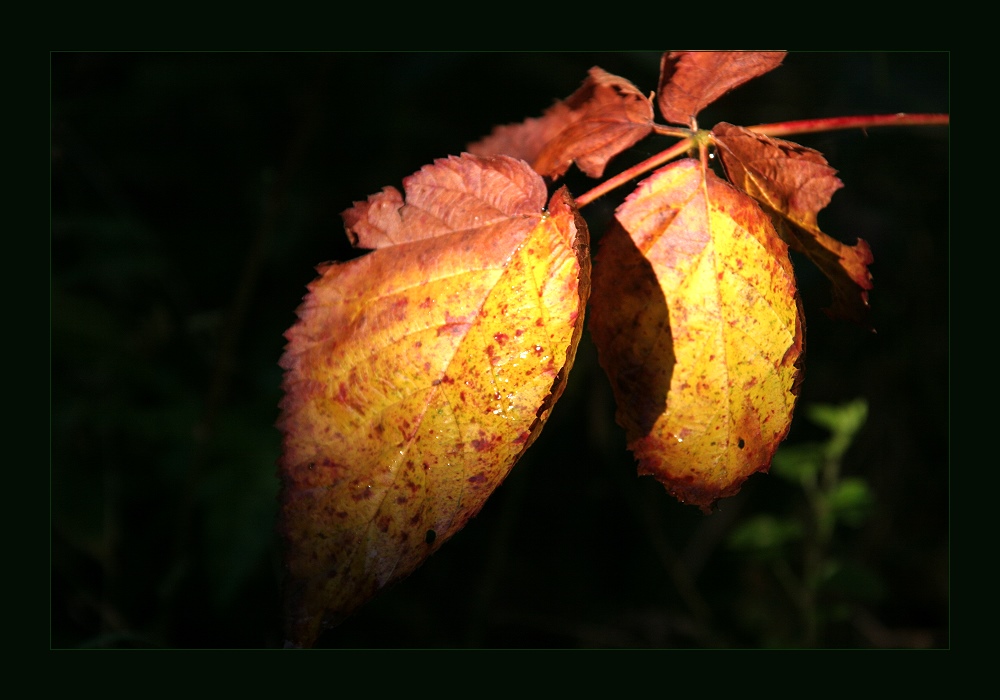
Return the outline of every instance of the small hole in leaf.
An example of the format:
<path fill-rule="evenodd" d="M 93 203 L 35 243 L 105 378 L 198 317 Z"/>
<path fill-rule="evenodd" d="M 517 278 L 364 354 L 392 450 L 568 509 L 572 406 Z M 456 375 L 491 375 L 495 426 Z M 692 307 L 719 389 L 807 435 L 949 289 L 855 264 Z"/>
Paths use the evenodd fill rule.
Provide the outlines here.
<path fill-rule="evenodd" d="M 745 445 L 745 442 L 741 437 L 738 441 L 738 447 L 739 449 L 743 449 Z"/>
<path fill-rule="evenodd" d="M 432 528 L 426 532 L 425 539 L 426 544 L 429 545 L 433 544 L 436 538 L 436 533 Z"/>

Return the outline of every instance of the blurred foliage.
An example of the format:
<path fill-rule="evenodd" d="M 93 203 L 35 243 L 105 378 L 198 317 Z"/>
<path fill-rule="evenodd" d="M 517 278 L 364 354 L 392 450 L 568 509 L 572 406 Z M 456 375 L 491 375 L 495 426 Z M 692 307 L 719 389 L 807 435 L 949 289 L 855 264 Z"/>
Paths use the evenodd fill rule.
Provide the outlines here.
<path fill-rule="evenodd" d="M 274 536 L 281 338 L 319 262 L 353 256 L 342 233 L 339 211 L 488 132 L 493 125 L 535 116 L 577 87 L 593 64 L 630 79 L 646 92 L 656 88 L 657 53 L 560 54 L 55 53 L 51 61 L 52 647 L 279 647 L 280 559 Z M 675 502 L 651 479 L 637 479 L 596 354 L 585 335 L 568 387 L 543 434 L 476 519 L 418 571 L 321 640 L 336 647 L 943 647 L 948 645 L 948 129 L 934 127 L 809 134 L 797 140 L 824 153 L 846 184 L 819 218 L 824 230 L 848 242 L 865 237 L 875 253 L 873 304 L 877 336 L 828 320 L 819 310 L 830 301 L 824 279 L 803 261 L 795 260 L 807 317 L 808 353 L 799 415 L 770 475 L 754 477 L 710 517 Z M 853 114 L 949 111 L 948 53 L 795 53 L 780 68 L 725 97 L 698 118 L 706 127 L 722 119 L 739 124 Z M 803 605 L 789 606 L 790 572 L 814 571 L 816 619 L 803 635 Z M 620 199 L 611 194 L 585 209 L 597 247 L 602 225 Z M 828 531 L 817 567 L 807 569 L 803 545 Z M 613 167 L 651 155 L 671 142 L 649 139 Z M 868 414 L 831 408 L 863 395 Z M 826 509 L 818 520 L 809 493 L 814 486 Z M 571 173 L 570 190 L 581 194 L 590 183 Z"/>
<path fill-rule="evenodd" d="M 873 498 L 866 481 L 859 477 L 840 478 L 841 461 L 867 418 L 867 403 L 861 399 L 840 406 L 824 405 L 805 406 L 805 413 L 813 421 L 832 432 L 825 442 L 805 443 L 781 447 L 773 460 L 771 473 L 801 487 L 805 508 L 798 508 L 789 515 L 760 514 L 735 526 L 728 539 L 729 547 L 772 569 L 775 583 L 785 588 L 791 605 L 802 618 L 798 638 L 770 641 L 786 646 L 799 645 L 813 648 L 825 636 L 822 627 L 827 621 L 849 620 L 855 603 L 877 601 L 884 588 L 877 573 L 858 563 L 839 559 L 834 547 L 841 545 L 835 534 L 838 524 L 859 528 L 873 511 Z M 826 599 L 829 592 L 835 592 L 831 600 Z"/>

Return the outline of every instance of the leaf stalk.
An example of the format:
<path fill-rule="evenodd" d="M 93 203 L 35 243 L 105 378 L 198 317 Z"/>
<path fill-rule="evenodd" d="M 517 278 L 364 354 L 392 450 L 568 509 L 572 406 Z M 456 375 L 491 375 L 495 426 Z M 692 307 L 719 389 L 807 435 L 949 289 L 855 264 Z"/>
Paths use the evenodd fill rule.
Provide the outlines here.
<path fill-rule="evenodd" d="M 933 126 L 949 124 L 949 115 L 936 113 L 926 114 L 896 113 L 898 114 L 853 116 L 811 119 L 765 124 L 748 127 L 751 131 L 772 137 L 796 134 L 859 128 L 863 129 L 886 126 Z M 688 129 L 654 124 L 654 134 L 683 138 L 679 142 L 647 159 L 617 174 L 576 198 L 577 206 L 581 208 L 630 181 L 676 158 L 699 143 L 701 135 L 709 132 L 700 131 L 693 133 Z"/>

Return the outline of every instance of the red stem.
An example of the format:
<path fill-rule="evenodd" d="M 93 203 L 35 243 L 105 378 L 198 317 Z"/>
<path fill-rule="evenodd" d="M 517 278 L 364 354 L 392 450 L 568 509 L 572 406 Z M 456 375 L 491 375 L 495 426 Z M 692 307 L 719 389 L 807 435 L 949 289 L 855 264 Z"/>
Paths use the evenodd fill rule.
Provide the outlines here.
<path fill-rule="evenodd" d="M 910 126 L 949 125 L 949 114 L 913 114 L 899 113 L 890 115 L 874 115 L 825 118 L 766 124 L 748 127 L 752 131 L 770 136 L 779 136 L 791 134 L 854 128 L 865 128 L 883 126 Z"/>
<path fill-rule="evenodd" d="M 949 125 L 949 114 L 913 114 L 899 113 L 890 115 L 876 115 L 823 118 L 766 124 L 748 127 L 752 131 L 769 136 L 780 136 L 792 134 L 855 128 L 866 128 L 884 126 L 908 126 Z M 693 147 L 695 139 L 691 131 L 672 127 L 654 126 L 654 131 L 659 134 L 679 137 L 688 134 L 682 141 L 638 164 L 608 179 L 576 199 L 577 206 L 582 207 L 633 179 L 666 163 Z"/>
<path fill-rule="evenodd" d="M 576 199 L 577 206 L 582 208 L 608 192 L 649 171 L 671 160 L 692 147 L 693 139 L 688 137 L 669 148 L 634 166 L 608 179 Z"/>

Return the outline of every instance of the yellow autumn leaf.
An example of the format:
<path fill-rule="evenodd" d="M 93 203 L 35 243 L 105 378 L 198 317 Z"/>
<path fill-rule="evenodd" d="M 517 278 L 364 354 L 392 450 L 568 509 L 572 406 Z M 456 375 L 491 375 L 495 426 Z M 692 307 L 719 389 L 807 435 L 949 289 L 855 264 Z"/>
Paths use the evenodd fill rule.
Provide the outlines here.
<path fill-rule="evenodd" d="M 474 516 L 540 431 L 563 387 L 580 337 L 590 276 L 587 230 L 565 189 L 556 192 L 546 208 L 546 184 L 524 162 L 505 157 L 480 158 L 468 154 L 438 161 L 403 181 L 406 197 L 389 187 L 344 213 L 349 235 L 357 244 L 377 249 L 351 262 L 323 266 L 298 312 L 299 320 L 287 333 L 280 426 L 284 436 L 280 473 L 282 483 L 280 530 L 285 543 L 287 636 L 291 645 L 311 647 L 324 626 L 333 626 L 389 584 L 409 574 Z"/>
<path fill-rule="evenodd" d="M 616 212 L 616 222 L 605 236 L 595 262 L 590 326 L 601 362 L 610 377 L 618 405 L 617 418 L 638 461 L 639 473 L 655 475 L 677 499 L 708 510 L 717 499 L 735 494 L 749 475 L 767 469 L 779 443 L 787 435 L 796 398 L 804 331 L 788 249 L 754 200 L 734 189 L 693 159 L 672 163 L 647 178 Z"/>

